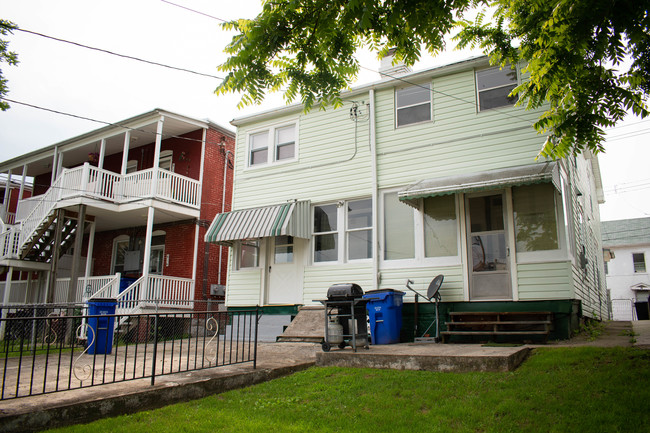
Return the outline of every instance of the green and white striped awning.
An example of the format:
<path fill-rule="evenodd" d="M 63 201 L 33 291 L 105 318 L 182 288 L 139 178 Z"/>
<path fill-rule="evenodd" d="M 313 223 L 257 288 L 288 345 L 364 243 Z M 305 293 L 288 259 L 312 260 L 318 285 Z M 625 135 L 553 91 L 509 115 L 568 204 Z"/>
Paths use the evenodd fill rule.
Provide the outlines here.
<path fill-rule="evenodd" d="M 286 235 L 308 239 L 311 235 L 311 227 L 309 215 L 310 211 L 310 201 L 293 201 L 292 202 L 276 205 L 256 208 L 239 210 L 218 214 L 211 224 L 205 236 L 205 241 L 225 245 L 231 245 L 234 240 L 262 238 Z"/>
<path fill-rule="evenodd" d="M 419 181 L 398 193 L 399 200 L 416 207 L 418 206 L 418 199 L 423 198 L 458 193 L 467 193 L 523 185 L 550 182 L 561 192 L 559 167 L 556 161 L 542 163 L 484 171 L 475 173 L 443 177 Z"/>

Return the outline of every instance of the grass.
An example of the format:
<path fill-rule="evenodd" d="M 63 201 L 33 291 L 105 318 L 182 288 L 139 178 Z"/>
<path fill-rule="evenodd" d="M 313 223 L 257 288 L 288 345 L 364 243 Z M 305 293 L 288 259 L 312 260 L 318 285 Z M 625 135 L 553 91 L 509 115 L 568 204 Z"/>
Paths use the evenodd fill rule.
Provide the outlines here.
<path fill-rule="evenodd" d="M 604 331 L 606 326 L 606 322 L 602 321 L 586 319 L 586 322 L 580 325 L 580 332 L 586 336 L 589 341 L 595 341 Z"/>
<path fill-rule="evenodd" d="M 189 402 L 57 430 L 63 432 L 212 432 L 464 432 L 624 432 L 648 431 L 650 419 L 647 403 L 650 399 L 650 352 L 629 348 L 607 348 L 584 347 L 538 349 L 517 371 L 509 373 L 447 373 L 364 369 L 314 368 L 274 381 Z"/>

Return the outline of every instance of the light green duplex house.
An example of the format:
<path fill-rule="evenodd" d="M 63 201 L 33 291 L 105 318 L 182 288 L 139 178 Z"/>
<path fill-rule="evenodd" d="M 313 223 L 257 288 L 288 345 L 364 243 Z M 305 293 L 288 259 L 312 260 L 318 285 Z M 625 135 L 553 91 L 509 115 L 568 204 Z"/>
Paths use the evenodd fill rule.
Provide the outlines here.
<path fill-rule="evenodd" d="M 415 281 L 414 288 L 423 292 L 437 274 L 445 275 L 441 290 L 443 319 L 452 311 L 553 311 L 556 337 L 565 338 L 581 317 L 606 318 L 607 314 L 598 206 L 603 198 L 598 159 L 590 153 L 557 161 L 536 159 L 545 139 L 531 127 L 541 111 L 524 111 L 508 95 L 522 78 L 521 72 L 490 67 L 487 58 L 481 57 L 415 73 L 384 63 L 384 79 L 345 92 L 343 108 L 305 111 L 301 105 L 292 105 L 233 120 L 237 134 L 232 212 L 216 216 L 205 238 L 209 241 L 231 246 L 226 302 L 229 309 L 264 305 L 266 313 L 287 314 L 302 305 L 320 305 L 332 283 L 357 282 L 365 291 L 385 288 L 404 289 L 407 278 Z M 412 326 L 412 292 L 404 297 L 405 327 Z"/>

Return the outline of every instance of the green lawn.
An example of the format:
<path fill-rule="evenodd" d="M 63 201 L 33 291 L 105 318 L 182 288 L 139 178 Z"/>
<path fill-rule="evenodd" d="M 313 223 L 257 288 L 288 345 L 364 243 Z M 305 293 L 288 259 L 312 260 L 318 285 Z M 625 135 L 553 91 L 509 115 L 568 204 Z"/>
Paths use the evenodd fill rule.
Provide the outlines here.
<path fill-rule="evenodd" d="M 626 348 L 584 348 L 539 348 L 517 371 L 510 373 L 445 373 L 364 369 L 313 368 L 291 376 L 255 386 L 164 408 L 57 430 L 68 432 L 242 432 L 490 432 L 650 432 L 650 352 Z"/>

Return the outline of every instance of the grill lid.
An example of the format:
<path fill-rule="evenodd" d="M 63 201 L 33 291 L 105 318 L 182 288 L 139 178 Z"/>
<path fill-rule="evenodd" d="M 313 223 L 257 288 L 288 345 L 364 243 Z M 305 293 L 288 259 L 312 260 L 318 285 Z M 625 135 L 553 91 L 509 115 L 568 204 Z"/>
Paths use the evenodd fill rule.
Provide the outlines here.
<path fill-rule="evenodd" d="M 358 285 L 354 283 L 343 283 L 341 284 L 336 284 L 329 287 L 327 294 L 328 300 L 348 299 L 352 299 L 359 298 L 363 296 L 363 292 L 362 288 Z"/>

